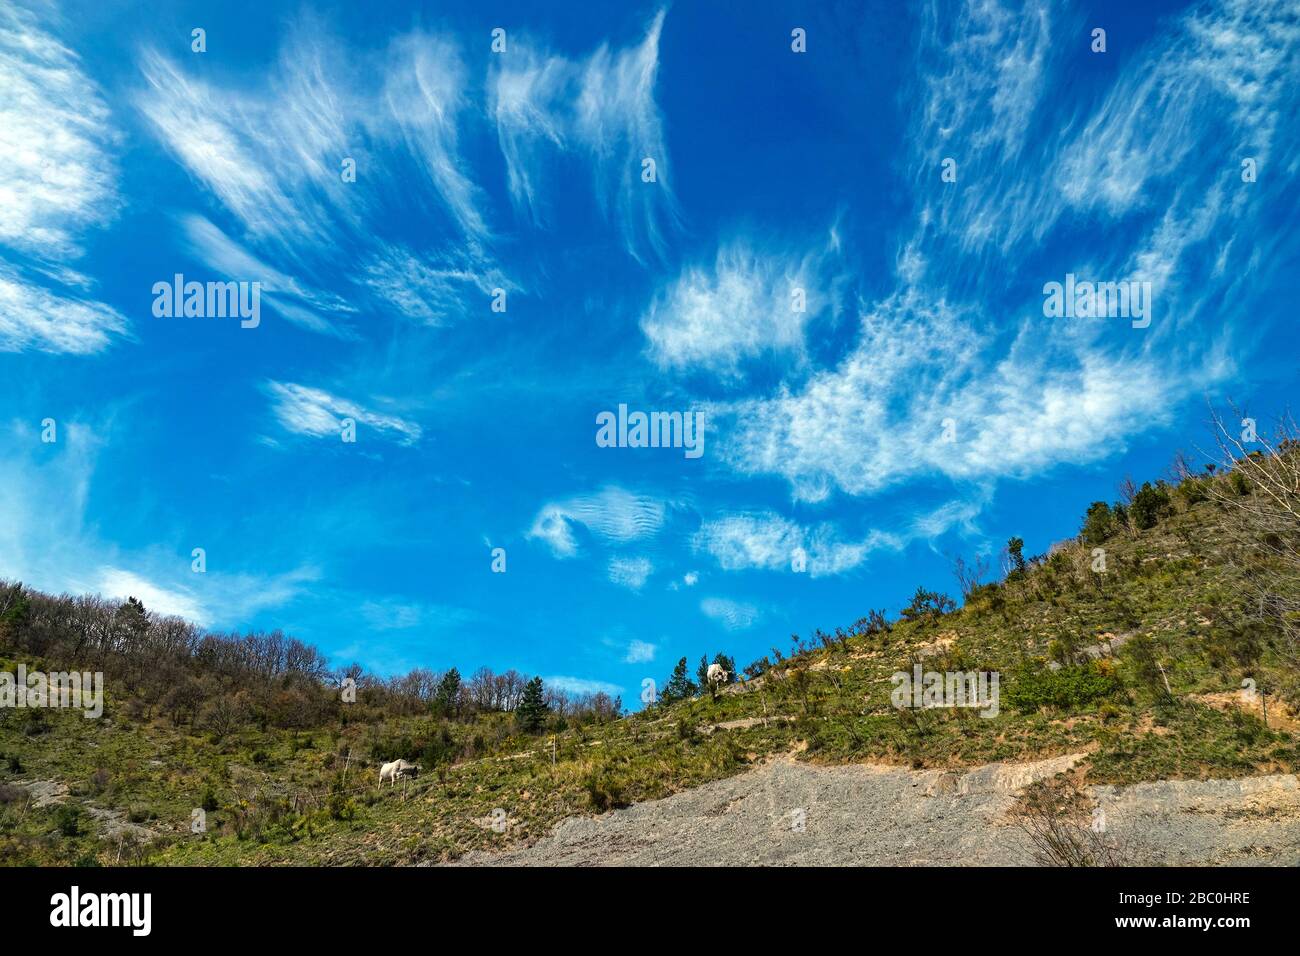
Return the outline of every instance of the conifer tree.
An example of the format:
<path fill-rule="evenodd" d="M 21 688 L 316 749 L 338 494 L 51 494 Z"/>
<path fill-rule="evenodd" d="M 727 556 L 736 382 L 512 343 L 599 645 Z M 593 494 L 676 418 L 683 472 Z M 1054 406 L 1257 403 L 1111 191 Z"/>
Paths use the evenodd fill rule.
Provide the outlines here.
<path fill-rule="evenodd" d="M 660 700 L 666 703 L 688 699 L 695 696 L 698 689 L 696 684 L 689 679 L 687 660 L 684 656 L 680 659 L 660 695 Z"/>
<path fill-rule="evenodd" d="M 530 733 L 534 733 L 541 729 L 549 709 L 544 697 L 543 683 L 541 677 L 533 677 L 525 686 L 522 697 L 515 714 L 518 723 L 522 729 Z"/>

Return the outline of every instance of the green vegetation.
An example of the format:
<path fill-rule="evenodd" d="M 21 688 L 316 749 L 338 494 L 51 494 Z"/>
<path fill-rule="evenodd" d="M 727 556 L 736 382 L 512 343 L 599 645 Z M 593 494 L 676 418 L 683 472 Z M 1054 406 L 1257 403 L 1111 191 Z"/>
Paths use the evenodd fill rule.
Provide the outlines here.
<path fill-rule="evenodd" d="M 96 598 L 50 597 L 17 585 L 0 586 L 0 670 L 103 670 L 107 686 L 104 717 L 88 721 L 77 711 L 0 708 L 0 861 L 11 864 L 378 864 L 438 860 L 538 837 L 566 815 L 600 812 L 736 773 L 770 755 L 792 752 L 816 762 L 879 761 L 914 767 L 950 767 L 1085 752 L 1088 782 L 1126 783 L 1153 779 L 1297 772 L 1300 760 L 1294 715 L 1300 712 L 1300 492 L 1275 496 L 1270 473 L 1295 490 L 1296 445 L 1282 444 L 1214 471 L 1128 489 L 1120 503 L 1089 505 L 1078 539 L 1026 558 L 1023 539 L 1009 541 L 1002 580 L 983 583 L 961 564 L 962 607 L 940 591 L 920 586 L 895 621 L 881 609 L 832 634 L 817 631 L 742 668 L 744 678 L 713 697 L 679 660 L 655 704 L 631 716 L 604 694 L 571 699 L 517 673 L 419 671 L 384 681 L 353 667 L 334 673 L 313 649 L 278 633 L 220 637 L 150 613 L 136 600 L 117 607 Z M 890 703 L 891 675 L 919 663 L 927 671 L 998 671 L 1004 707 L 990 720 L 971 709 L 898 710 Z M 378 787 L 378 763 L 401 757 L 421 764 L 419 778 Z M 704 653 L 694 676 L 716 661 L 736 678 L 731 658 Z M 349 680 L 356 683 L 355 702 L 344 701 Z M 1262 694 L 1244 699 L 1243 680 Z"/>

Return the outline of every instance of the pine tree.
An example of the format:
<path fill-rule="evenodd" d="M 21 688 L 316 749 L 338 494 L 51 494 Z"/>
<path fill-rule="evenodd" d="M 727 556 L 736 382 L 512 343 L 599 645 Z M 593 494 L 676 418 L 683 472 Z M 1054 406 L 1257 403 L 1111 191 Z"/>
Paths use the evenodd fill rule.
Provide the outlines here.
<path fill-rule="evenodd" d="M 443 676 L 438 685 L 434 697 L 434 708 L 437 713 L 444 716 L 454 715 L 458 708 L 461 685 L 461 678 L 457 669 L 453 667 Z"/>
<path fill-rule="evenodd" d="M 534 733 L 541 729 L 549 709 L 545 701 L 542 681 L 541 677 L 533 677 L 525 686 L 521 701 L 515 712 L 516 719 L 522 729 L 527 732 Z"/>
<path fill-rule="evenodd" d="M 1016 537 L 1011 537 L 1008 542 L 1007 549 L 1012 565 L 1012 573 L 1019 575 L 1024 573 L 1026 569 L 1026 564 L 1023 554 L 1023 548 L 1024 544 L 1023 539 Z"/>
<path fill-rule="evenodd" d="M 671 676 L 660 694 L 660 700 L 666 703 L 688 699 L 695 696 L 698 689 L 696 684 L 689 679 L 687 659 L 683 657 L 678 662 Z"/>
<path fill-rule="evenodd" d="M 721 665 L 727 674 L 727 678 L 726 683 L 735 683 L 738 678 L 734 658 L 719 652 L 712 662 Z"/>

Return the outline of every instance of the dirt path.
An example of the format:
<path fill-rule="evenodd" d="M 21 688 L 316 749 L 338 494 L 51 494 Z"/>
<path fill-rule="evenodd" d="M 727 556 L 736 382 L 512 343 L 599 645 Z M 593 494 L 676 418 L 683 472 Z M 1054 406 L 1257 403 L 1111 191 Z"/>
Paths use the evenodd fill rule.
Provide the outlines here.
<path fill-rule="evenodd" d="M 734 778 L 718 781 L 660 800 L 635 805 L 594 818 L 570 818 L 533 846 L 496 854 L 474 853 L 461 860 L 462 865 L 1014 865 L 1033 862 L 1028 838 L 1006 820 L 1006 812 L 1023 786 L 1070 769 L 1083 755 L 1071 755 L 1025 764 L 992 764 L 966 772 L 919 771 L 867 765 L 820 767 L 780 758 Z M 1138 836 L 1149 861 L 1176 864 L 1300 864 L 1300 788 L 1294 775 L 1230 781 L 1185 781 L 1090 789 L 1093 797 L 1104 808 L 1109 832 Z"/>

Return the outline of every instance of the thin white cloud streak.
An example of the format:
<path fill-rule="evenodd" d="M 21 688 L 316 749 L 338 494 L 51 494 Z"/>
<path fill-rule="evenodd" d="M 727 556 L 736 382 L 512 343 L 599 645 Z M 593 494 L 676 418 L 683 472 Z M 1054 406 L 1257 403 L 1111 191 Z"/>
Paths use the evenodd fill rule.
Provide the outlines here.
<path fill-rule="evenodd" d="M 465 310 L 466 296 L 477 296 L 484 308 L 495 289 L 512 290 L 518 287 L 488 260 L 451 249 L 432 256 L 417 256 L 403 246 L 384 244 L 365 262 L 363 283 L 385 304 L 412 321 L 434 327 L 446 325 Z"/>
<path fill-rule="evenodd" d="M 535 152 L 543 148 L 562 149 L 569 147 L 571 118 L 562 114 L 561 100 L 576 74 L 575 65 L 563 57 L 553 56 L 539 57 L 528 48 L 517 46 L 508 59 L 500 59 L 488 78 L 489 112 L 496 125 L 499 145 L 507 166 L 507 184 L 515 207 L 537 222 L 540 202 L 537 183 L 539 158 Z"/>
<path fill-rule="evenodd" d="M 115 337 L 128 334 L 128 321 L 116 310 L 102 303 L 78 296 L 59 294 L 30 281 L 17 271 L 0 265 L 0 351 L 12 352 L 31 351 L 85 355 L 96 353 L 111 345 Z"/>
<path fill-rule="evenodd" d="M 271 401 L 272 414 L 283 428 L 292 433 L 314 437 L 329 437 L 341 440 L 344 418 L 352 418 L 357 425 L 357 442 L 365 442 L 367 429 L 400 445 L 412 445 L 419 441 L 422 431 L 419 425 L 395 416 L 376 413 L 352 401 L 332 394 L 324 390 L 293 383 L 270 381 L 263 386 Z"/>
<path fill-rule="evenodd" d="M 370 125 L 379 132 L 400 137 L 415 160 L 423 169 L 467 235 L 482 238 L 487 236 L 488 229 L 478 209 L 480 201 L 478 188 L 459 170 L 464 164 L 459 155 L 457 117 L 464 107 L 463 91 L 465 86 L 464 68 L 457 49 L 440 38 L 413 32 L 398 38 L 392 43 L 385 61 L 387 66 L 381 97 L 387 111 L 378 113 Z"/>
<path fill-rule="evenodd" d="M 224 280 L 259 282 L 266 302 L 288 320 L 316 332 L 347 339 L 356 337 L 344 317 L 357 311 L 339 296 L 312 288 L 262 261 L 229 237 L 206 218 L 195 215 L 186 215 L 181 218 L 181 227 L 190 252 L 220 274 Z"/>
<path fill-rule="evenodd" d="M 671 184 L 668 153 L 660 113 L 654 96 L 660 39 L 665 13 L 661 10 L 652 20 L 641 43 L 614 50 L 606 43 L 581 62 L 534 50 L 516 38 L 512 53 L 496 58 L 488 79 L 489 113 L 497 125 L 499 144 L 507 165 L 507 181 L 515 207 L 535 222 L 541 218 L 541 170 L 554 152 L 567 151 L 580 153 L 592 165 L 597 202 L 619 229 L 628 253 L 642 261 L 648 253 L 662 256 L 667 234 L 678 226 L 680 218 Z M 655 160 L 657 183 L 642 182 L 642 161 L 647 158 Z"/>
<path fill-rule="evenodd" d="M 101 227 L 115 217 L 120 203 L 116 188 L 118 170 L 112 152 L 120 137 L 98 87 L 83 72 L 79 57 L 42 28 L 35 15 L 12 3 L 0 6 L 0 171 L 0 242 L 40 259 L 69 258 L 80 254 L 80 234 L 89 227 Z"/>
<path fill-rule="evenodd" d="M 439 325 L 469 310 L 471 299 L 499 287 L 513 290 L 487 250 L 491 237 L 482 206 L 485 197 L 464 171 L 468 164 L 458 151 L 459 127 L 468 111 L 465 69 L 452 42 L 418 32 L 399 35 L 381 52 L 350 49 L 310 23 L 290 26 L 277 60 L 260 86 L 217 85 L 193 77 L 177 62 L 147 48 L 138 58 L 145 85 L 134 101 L 161 144 L 240 223 L 242 235 L 191 241 L 192 249 L 216 269 L 232 259 L 231 245 L 278 274 L 278 285 L 296 299 L 272 298 L 270 303 L 287 318 L 315 332 L 352 337 L 337 315 L 364 306 L 426 325 Z M 410 210 L 413 204 L 429 217 L 433 245 L 446 238 L 465 249 L 431 254 L 390 237 L 388 224 L 395 209 Z M 324 295 L 311 289 L 340 281 L 354 285 L 348 308 L 319 301 Z M 355 161 L 356 183 L 341 179 L 343 160 Z M 408 183 L 403 191 L 369 188 L 373 183 Z M 356 268 L 339 270 L 342 249 Z"/>
<path fill-rule="evenodd" d="M 128 323 L 117 310 L 86 295 L 92 286 L 90 280 L 63 263 L 81 256 L 83 235 L 88 229 L 104 227 L 117 216 L 122 202 L 117 192 L 118 168 L 113 152 L 121 137 L 99 88 L 82 70 L 79 56 L 48 32 L 37 13 L 9 3 L 0 9 L 0 247 L 9 246 L 27 266 L 0 265 L 0 351 L 37 351 L 83 355 L 99 352 L 127 333 Z"/>
<path fill-rule="evenodd" d="M 361 616 L 370 628 L 381 631 L 408 630 L 415 628 L 442 628 L 472 622 L 477 616 L 471 611 L 453 606 L 432 604 L 395 598 L 384 598 L 376 600 L 365 600 L 360 607 Z"/>

